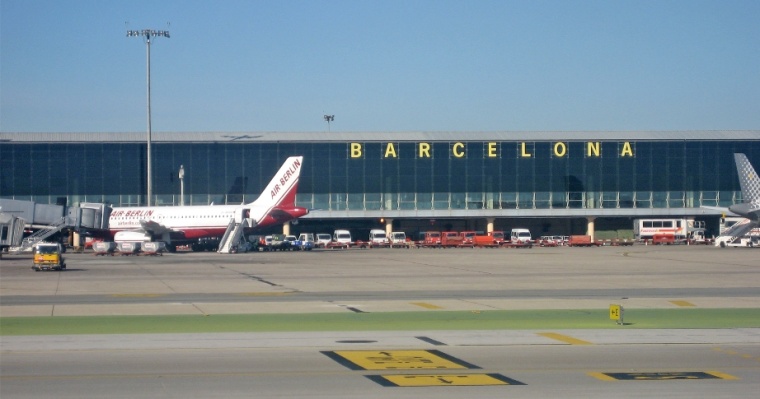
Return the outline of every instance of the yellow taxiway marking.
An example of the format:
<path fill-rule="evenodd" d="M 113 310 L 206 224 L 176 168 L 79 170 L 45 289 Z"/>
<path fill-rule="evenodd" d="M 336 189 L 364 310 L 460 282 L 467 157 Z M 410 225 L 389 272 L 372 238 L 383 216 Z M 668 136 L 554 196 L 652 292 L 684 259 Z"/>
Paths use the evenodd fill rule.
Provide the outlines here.
<path fill-rule="evenodd" d="M 449 375 L 376 375 L 367 377 L 384 386 L 399 387 L 447 386 L 481 386 L 504 385 L 525 385 L 524 383 L 511 379 L 499 374 L 478 374 L 458 375 L 453 374 Z"/>
<path fill-rule="evenodd" d="M 238 295 L 245 296 L 283 296 L 288 295 L 291 293 L 289 292 L 249 292 L 245 293 L 241 293 Z"/>
<path fill-rule="evenodd" d="M 422 307 L 428 309 L 443 309 L 443 307 L 442 307 L 428 303 L 422 302 L 413 302 L 410 304 Z"/>
<path fill-rule="evenodd" d="M 616 379 L 605 374 L 600 372 L 589 372 L 588 375 L 603 381 L 615 381 Z"/>
<path fill-rule="evenodd" d="M 115 297 L 125 297 L 146 298 L 150 298 L 164 296 L 164 294 L 157 294 L 141 293 L 143 294 L 137 293 L 133 293 L 131 294 L 113 294 L 110 296 Z"/>
<path fill-rule="evenodd" d="M 476 369 L 480 368 L 436 350 L 393 350 L 383 351 L 347 350 L 345 351 L 327 351 L 323 353 L 339 363 L 353 370 L 406 370 L 429 369 L 439 370 L 444 369 Z"/>
<path fill-rule="evenodd" d="M 739 378 L 735 376 L 724 373 L 717 371 L 707 371 L 706 373 L 717 377 L 721 379 L 730 380 L 739 380 Z"/>
<path fill-rule="evenodd" d="M 690 302 L 682 300 L 672 300 L 668 302 L 670 302 L 675 305 L 681 307 L 694 307 L 697 306 Z"/>
<path fill-rule="evenodd" d="M 573 345 L 593 345 L 593 343 L 565 335 L 556 333 L 547 332 L 545 333 L 539 333 L 537 334 L 548 338 L 553 339 Z"/>

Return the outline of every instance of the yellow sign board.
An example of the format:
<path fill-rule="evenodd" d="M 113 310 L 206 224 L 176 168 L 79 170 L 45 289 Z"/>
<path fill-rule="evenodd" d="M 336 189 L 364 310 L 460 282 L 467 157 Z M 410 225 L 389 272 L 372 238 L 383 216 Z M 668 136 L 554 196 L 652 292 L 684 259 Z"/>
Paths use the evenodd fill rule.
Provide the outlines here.
<path fill-rule="evenodd" d="M 619 324 L 623 324 L 623 316 L 624 310 L 622 306 L 616 304 L 612 304 L 609 308 L 610 319 L 616 321 L 618 325 Z"/>
<path fill-rule="evenodd" d="M 509 378 L 499 374 L 470 374 L 464 375 L 460 374 L 442 375 L 410 375 L 371 375 L 367 377 L 383 386 L 396 387 L 417 387 L 440 386 L 485 386 L 508 385 L 525 385 L 524 383 Z"/>
<path fill-rule="evenodd" d="M 386 351 L 362 350 L 348 350 L 344 351 L 329 351 L 323 353 L 339 363 L 353 370 L 405 370 L 428 369 L 479 369 L 479 367 L 455 358 L 437 350 L 390 350 Z"/>

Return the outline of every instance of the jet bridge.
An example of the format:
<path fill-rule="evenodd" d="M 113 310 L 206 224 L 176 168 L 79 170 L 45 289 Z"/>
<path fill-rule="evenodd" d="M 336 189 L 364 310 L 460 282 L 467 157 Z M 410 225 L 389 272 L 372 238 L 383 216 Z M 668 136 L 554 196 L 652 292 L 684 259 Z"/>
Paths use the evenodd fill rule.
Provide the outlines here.
<path fill-rule="evenodd" d="M 37 242 L 42 241 L 55 234 L 66 229 L 81 231 L 89 229 L 102 229 L 108 227 L 108 219 L 110 208 L 104 204 L 94 203 L 83 203 L 76 207 L 57 204 L 40 204 L 30 201 L 25 201 L 5 199 L 0 199 L 1 212 L 26 220 L 26 227 L 36 231 L 22 240 L 21 246 L 13 248 L 13 252 L 21 252 L 30 249 Z"/>

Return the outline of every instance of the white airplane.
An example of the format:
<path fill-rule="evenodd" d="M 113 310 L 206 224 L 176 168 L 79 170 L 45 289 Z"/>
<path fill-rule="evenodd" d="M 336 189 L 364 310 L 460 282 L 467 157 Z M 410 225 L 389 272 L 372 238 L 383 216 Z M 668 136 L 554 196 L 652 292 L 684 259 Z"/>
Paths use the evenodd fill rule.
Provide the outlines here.
<path fill-rule="evenodd" d="M 740 182 L 740 186 L 744 203 L 729 206 L 729 210 L 734 213 L 750 220 L 756 225 L 760 222 L 760 178 L 749 161 L 745 154 L 738 153 L 734 155 Z"/>
<path fill-rule="evenodd" d="M 109 232 L 115 242 L 165 241 L 170 247 L 197 242 L 199 238 L 223 236 L 232 222 L 242 224 L 246 231 L 284 223 L 308 214 L 308 209 L 295 206 L 295 200 L 303 156 L 288 158 L 258 198 L 250 204 L 232 205 L 141 207 L 117 207 L 112 209 L 109 218 Z"/>
<path fill-rule="evenodd" d="M 740 183 L 741 190 L 743 199 L 742 203 L 729 206 L 728 211 L 736 215 L 746 218 L 734 225 L 722 234 L 716 241 L 716 245 L 737 238 L 743 237 L 760 226 L 760 178 L 749 161 L 745 154 L 737 153 L 734 156 Z"/>

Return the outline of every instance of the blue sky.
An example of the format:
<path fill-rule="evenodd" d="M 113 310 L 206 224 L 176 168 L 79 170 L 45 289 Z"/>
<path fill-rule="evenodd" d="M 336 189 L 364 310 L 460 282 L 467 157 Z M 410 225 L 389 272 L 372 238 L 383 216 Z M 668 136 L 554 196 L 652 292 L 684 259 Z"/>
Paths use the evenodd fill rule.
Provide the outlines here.
<path fill-rule="evenodd" d="M 710 130 L 715 129 L 760 129 L 760 1 L 716 1 L 682 0 L 634 1 L 385 0 L 319 1 L 192 0 L 112 1 L 90 0 L 1 0 L 0 11 L 0 132 L 129 132 L 146 130 L 146 47 L 141 38 L 126 38 L 126 29 L 169 29 L 172 38 L 157 38 L 151 47 L 152 125 L 153 131 L 327 131 L 323 114 L 335 114 L 332 131 Z"/>

